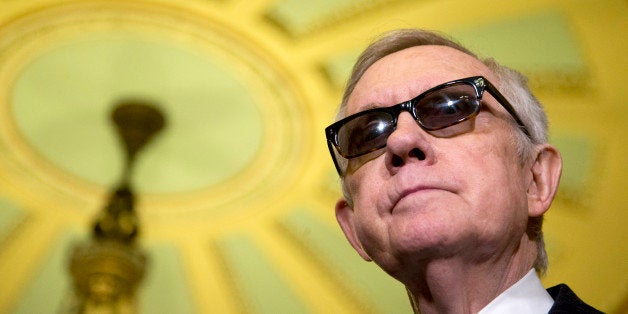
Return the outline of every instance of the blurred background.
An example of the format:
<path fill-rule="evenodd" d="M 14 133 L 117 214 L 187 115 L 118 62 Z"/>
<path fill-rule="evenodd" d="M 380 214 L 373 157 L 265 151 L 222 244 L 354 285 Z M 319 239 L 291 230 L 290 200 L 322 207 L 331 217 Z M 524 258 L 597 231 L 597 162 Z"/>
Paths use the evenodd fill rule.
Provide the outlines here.
<path fill-rule="evenodd" d="M 125 170 L 125 154 L 110 115 L 116 105 L 127 99 L 151 104 L 163 114 L 165 126 L 138 154 L 129 181 L 136 196 L 135 212 L 140 234 L 134 247 L 147 257 L 133 308 L 142 313 L 411 313 L 403 287 L 352 251 L 336 224 L 332 208 L 340 194 L 337 178 L 325 144 L 323 128 L 331 122 L 351 66 L 362 49 L 380 33 L 396 28 L 419 27 L 446 32 L 484 57 L 488 55 L 526 74 L 536 95 L 545 106 L 550 120 L 551 140 L 563 152 L 564 170 L 559 194 L 545 220 L 545 234 L 551 266 L 543 280 L 546 287 L 566 281 L 579 296 L 597 308 L 612 313 L 628 313 L 627 186 L 628 57 L 628 3 L 623 0 L 532 0 L 528 1 L 450 0 L 311 0 L 136 0 L 130 1 L 0 0 L 0 292 L 0 313 L 70 313 L 75 297 L 70 270 L 71 257 L 78 244 L 90 242 L 93 222 L 107 205 Z"/>

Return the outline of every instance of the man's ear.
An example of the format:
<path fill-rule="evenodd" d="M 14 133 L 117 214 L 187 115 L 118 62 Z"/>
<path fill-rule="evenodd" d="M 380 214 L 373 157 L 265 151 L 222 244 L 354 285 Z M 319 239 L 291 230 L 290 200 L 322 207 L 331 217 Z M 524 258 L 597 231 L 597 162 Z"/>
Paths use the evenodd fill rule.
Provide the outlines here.
<path fill-rule="evenodd" d="M 529 184 L 527 193 L 528 197 L 528 215 L 531 217 L 538 217 L 542 215 L 548 210 L 557 191 L 562 169 L 562 159 L 559 152 L 552 145 L 544 145 L 537 153 L 531 167 L 531 179 Z"/>
<path fill-rule="evenodd" d="M 356 234 L 354 222 L 354 213 L 353 208 L 350 207 L 347 201 L 343 197 L 337 201 L 335 208 L 335 212 L 337 220 L 340 226 L 346 237 L 352 246 L 364 260 L 369 261 L 373 261 L 364 250 Z"/>

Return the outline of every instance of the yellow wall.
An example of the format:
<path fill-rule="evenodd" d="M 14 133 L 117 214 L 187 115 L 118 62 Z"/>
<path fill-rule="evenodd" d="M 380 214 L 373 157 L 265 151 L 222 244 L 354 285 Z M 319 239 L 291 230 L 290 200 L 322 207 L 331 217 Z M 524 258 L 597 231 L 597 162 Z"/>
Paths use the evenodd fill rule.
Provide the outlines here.
<path fill-rule="evenodd" d="M 106 116 L 114 98 L 129 92 L 156 99 L 168 115 L 168 129 L 141 157 L 134 182 L 142 194 L 138 210 L 143 224 L 142 242 L 152 256 L 151 270 L 140 302 L 145 312 L 214 313 L 304 311 L 319 313 L 395 312 L 410 311 L 402 289 L 372 265 L 360 262 L 341 236 L 333 216 L 333 204 L 340 194 L 321 130 L 332 120 L 347 72 L 356 55 L 376 34 L 399 27 L 421 27 L 449 32 L 481 54 L 493 56 L 527 74 L 550 119 L 552 140 L 563 152 L 566 164 L 562 187 L 544 225 L 551 265 L 544 284 L 568 283 L 584 300 L 607 312 L 627 312 L 628 279 L 626 182 L 628 91 L 623 85 L 628 74 L 627 5 L 625 1 L 564 0 L 500 1 L 346 1 L 146 0 L 122 1 L 0 0 L 0 279 L 0 313 L 55 312 L 69 288 L 66 270 L 67 252 L 75 240 L 85 238 L 88 223 L 102 205 L 121 168 L 120 150 Z M 249 278 L 264 280 L 269 284 L 253 283 Z M 222 134 L 238 129 L 237 137 Z M 228 143 L 237 141 L 240 154 Z"/>

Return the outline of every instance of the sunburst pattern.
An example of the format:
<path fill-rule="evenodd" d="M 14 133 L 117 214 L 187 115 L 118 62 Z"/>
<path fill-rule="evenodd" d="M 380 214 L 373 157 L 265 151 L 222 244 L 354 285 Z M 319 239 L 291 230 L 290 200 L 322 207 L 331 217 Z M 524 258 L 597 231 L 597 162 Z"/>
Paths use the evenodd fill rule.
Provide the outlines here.
<path fill-rule="evenodd" d="M 492 1 L 318 1 L 170 0 L 96 1 L 41 0 L 28 2 L 0 1 L 0 242 L 0 313 L 50 313 L 62 308 L 68 288 L 67 250 L 71 244 L 85 238 L 86 228 L 122 169 L 120 151 L 107 120 L 108 110 L 118 97 L 135 96 L 154 99 L 167 114 L 168 128 L 142 155 L 133 182 L 141 193 L 139 212 L 143 225 L 142 242 L 151 256 L 150 270 L 139 299 L 141 309 L 147 313 L 396 313 L 411 312 L 403 287 L 353 252 L 336 226 L 332 209 L 339 192 L 333 167 L 327 155 L 322 130 L 331 120 L 348 72 L 357 54 L 375 35 L 394 28 L 419 27 L 447 31 L 482 54 L 494 56 L 528 74 L 552 121 L 553 141 L 564 151 L 565 169 L 560 195 L 546 222 L 546 234 L 552 262 L 545 284 L 566 281 L 590 303 L 610 312 L 625 309 L 628 286 L 626 255 L 621 248 L 625 239 L 626 203 L 623 199 L 626 145 L 618 134 L 626 134 L 626 92 L 618 78 L 628 74 L 624 53 L 628 48 L 620 30 L 628 29 L 626 2 L 610 0 L 602 6 L 593 1 L 510 1 L 498 8 Z"/>

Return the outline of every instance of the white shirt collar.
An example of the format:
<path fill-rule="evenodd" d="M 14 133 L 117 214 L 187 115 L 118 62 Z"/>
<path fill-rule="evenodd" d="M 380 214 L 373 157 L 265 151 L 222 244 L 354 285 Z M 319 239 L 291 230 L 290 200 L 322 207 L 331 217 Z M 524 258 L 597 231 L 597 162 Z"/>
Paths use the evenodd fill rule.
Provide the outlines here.
<path fill-rule="evenodd" d="M 548 313 L 554 302 L 552 298 L 542 285 L 534 269 L 531 269 L 524 277 L 498 296 L 481 310 L 478 314 L 499 314 L 503 313 L 518 314 L 525 314 Z"/>

